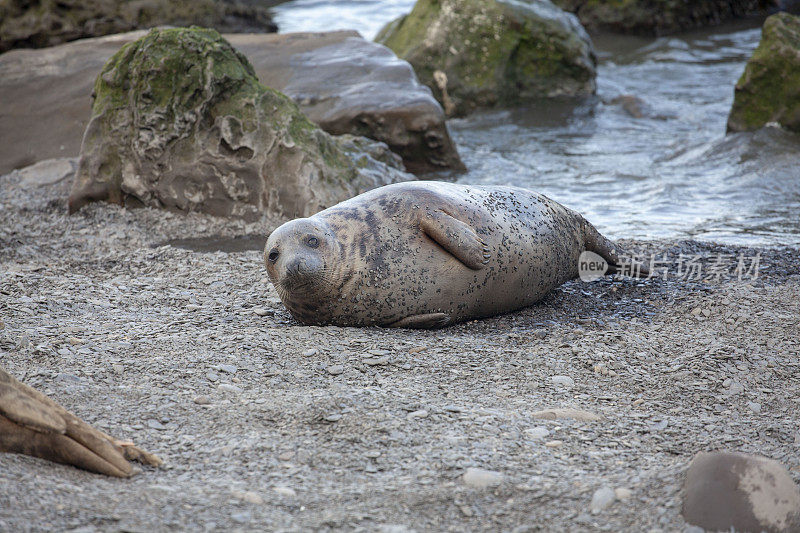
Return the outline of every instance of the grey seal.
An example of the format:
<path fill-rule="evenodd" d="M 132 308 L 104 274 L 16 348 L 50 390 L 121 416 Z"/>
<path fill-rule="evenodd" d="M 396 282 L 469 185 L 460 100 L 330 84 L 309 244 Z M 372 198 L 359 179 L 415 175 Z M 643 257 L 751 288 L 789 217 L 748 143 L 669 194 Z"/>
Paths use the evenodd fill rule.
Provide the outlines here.
<path fill-rule="evenodd" d="M 506 313 L 532 305 L 557 286 L 578 276 L 579 258 L 583 251 L 595 252 L 613 267 L 619 267 L 623 253 L 579 214 L 538 193 L 523 188 L 502 186 L 468 186 L 443 182 L 423 181 L 387 185 L 351 198 L 309 217 L 288 221 L 269 235 L 264 253 L 268 275 L 285 306 L 296 319 L 306 325 L 372 326 L 423 328 L 436 328 L 462 321 Z"/>

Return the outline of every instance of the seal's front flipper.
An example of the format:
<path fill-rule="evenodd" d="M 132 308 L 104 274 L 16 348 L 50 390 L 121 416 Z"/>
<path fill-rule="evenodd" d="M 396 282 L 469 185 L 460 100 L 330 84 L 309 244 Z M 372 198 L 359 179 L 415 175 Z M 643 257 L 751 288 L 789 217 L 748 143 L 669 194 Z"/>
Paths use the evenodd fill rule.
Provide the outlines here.
<path fill-rule="evenodd" d="M 435 211 L 425 215 L 420 222 L 420 227 L 425 234 L 469 268 L 475 270 L 485 268 L 491 257 L 490 249 L 469 225 L 441 211 Z"/>
<path fill-rule="evenodd" d="M 397 328 L 422 329 L 436 329 L 446 326 L 450 321 L 450 316 L 444 313 L 431 313 L 427 314 L 413 315 L 400 320 L 389 325 L 386 327 Z"/>
<path fill-rule="evenodd" d="M 649 268 L 644 264 L 638 261 L 600 233 L 593 225 L 584 219 L 582 225 L 584 235 L 585 249 L 599 255 L 609 263 L 609 274 L 620 272 L 631 276 L 640 277 L 647 277 L 650 273 Z"/>

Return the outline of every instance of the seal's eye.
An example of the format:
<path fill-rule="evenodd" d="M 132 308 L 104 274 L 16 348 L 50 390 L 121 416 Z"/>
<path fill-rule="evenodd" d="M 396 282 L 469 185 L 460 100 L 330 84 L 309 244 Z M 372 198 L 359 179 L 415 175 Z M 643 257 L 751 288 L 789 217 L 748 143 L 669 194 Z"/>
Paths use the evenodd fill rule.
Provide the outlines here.
<path fill-rule="evenodd" d="M 277 260 L 279 256 L 279 251 L 276 249 L 272 249 L 268 255 L 268 259 L 271 263 L 275 263 Z"/>
<path fill-rule="evenodd" d="M 309 237 L 307 240 L 307 245 L 312 248 L 317 248 L 319 245 L 319 240 L 315 237 Z"/>

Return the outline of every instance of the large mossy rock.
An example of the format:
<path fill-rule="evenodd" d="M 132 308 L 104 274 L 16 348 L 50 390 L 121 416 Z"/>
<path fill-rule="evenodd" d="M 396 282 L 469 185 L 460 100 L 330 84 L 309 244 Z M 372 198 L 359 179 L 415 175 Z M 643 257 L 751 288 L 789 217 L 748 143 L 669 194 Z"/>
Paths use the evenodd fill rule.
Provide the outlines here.
<path fill-rule="evenodd" d="M 215 28 L 220 31 L 250 31 L 273 32 L 278 30 L 267 8 L 242 3 L 232 0 L 1 0 L 0 5 L 0 53 L 13 48 L 36 48 L 52 46 L 77 39 L 111 34 L 161 25 L 187 26 L 196 25 Z"/>
<path fill-rule="evenodd" d="M 153 30 L 142 38 L 121 48 L 107 63 L 95 82 L 92 115 L 84 136 L 78 169 L 69 202 L 71 212 L 92 200 L 172 208 L 253 219 L 266 214 L 287 217 L 306 216 L 366 190 L 411 177 L 398 169 L 401 161 L 382 144 L 360 138 L 330 136 L 309 121 L 289 98 L 260 84 L 249 61 L 214 30 L 183 28 Z"/>
<path fill-rule="evenodd" d="M 574 15 L 564 12 L 547 0 L 418 0 L 411 13 L 392 22 L 381 31 L 375 40 L 391 48 L 399 57 L 411 63 L 421 81 L 430 87 L 449 115 L 463 115 L 477 108 L 515 105 L 544 97 L 591 95 L 596 91 L 596 60 L 590 39 Z"/>
<path fill-rule="evenodd" d="M 247 33 L 223 35 L 225 39 L 248 58 L 260 82 L 292 98 L 308 118 L 327 132 L 336 135 L 349 133 L 384 142 L 401 157 L 410 172 L 421 174 L 442 170 L 463 171 L 464 167 L 447 129 L 444 112 L 427 87 L 419 83 L 410 65 L 385 47 L 365 40 L 352 30 L 322 33 L 279 34 Z M 0 175 L 45 159 L 79 156 L 82 137 L 92 113 L 91 95 L 95 81 L 109 59 L 125 45 L 143 37 L 147 31 L 139 31 L 81 40 L 42 49 L 19 49 L 0 54 L 0 139 Z"/>
<path fill-rule="evenodd" d="M 769 9 L 780 9 L 792 3 L 790 0 L 596 0 L 553 0 L 558 6 L 577 15 L 583 25 L 590 30 L 602 30 L 623 33 L 646 35 L 664 35 L 692 29 L 719 25 L 724 22 L 763 12 Z"/>
<path fill-rule="evenodd" d="M 760 43 L 745 67 L 745 71 L 736 85 L 734 101 L 727 125 L 729 131 L 741 131 L 757 129 L 770 122 L 777 122 L 787 129 L 800 132 L 800 18 L 786 13 L 779 13 L 768 18 L 764 24 Z"/>

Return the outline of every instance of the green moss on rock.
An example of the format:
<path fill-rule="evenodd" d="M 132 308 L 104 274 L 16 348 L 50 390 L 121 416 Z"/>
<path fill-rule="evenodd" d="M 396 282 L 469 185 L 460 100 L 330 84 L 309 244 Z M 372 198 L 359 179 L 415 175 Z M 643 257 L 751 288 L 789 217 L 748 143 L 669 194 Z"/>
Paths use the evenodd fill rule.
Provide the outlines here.
<path fill-rule="evenodd" d="M 253 218 L 265 213 L 302 217 L 373 187 L 409 178 L 395 159 L 392 165 L 376 162 L 382 173 L 366 173 L 359 170 L 361 150 L 351 154 L 328 135 L 308 120 L 290 98 L 259 83 L 249 62 L 214 30 L 195 27 L 153 30 L 144 37 L 123 47 L 108 61 L 95 82 L 92 116 L 84 137 L 76 179 L 70 199 L 70 207 L 73 211 L 92 199 L 122 203 L 133 198 L 145 205 L 204 211 L 220 215 Z"/>
<path fill-rule="evenodd" d="M 728 131 L 741 131 L 757 129 L 770 122 L 777 122 L 787 129 L 800 132 L 800 18 L 786 13 L 780 13 L 770 17 L 765 21 L 760 42 L 746 66 L 743 74 L 736 85 L 734 101 L 728 121 Z"/>
<path fill-rule="evenodd" d="M 449 114 L 463 115 L 477 108 L 515 105 L 534 98 L 562 96 L 586 96 L 595 92 L 595 58 L 589 37 L 574 17 L 560 10 L 547 0 L 418 0 L 410 14 L 388 24 L 379 34 L 376 40 L 392 49 L 397 55 L 411 63 L 421 81 L 432 89 Z"/>

